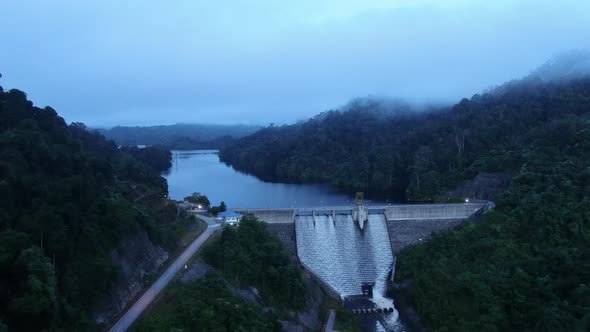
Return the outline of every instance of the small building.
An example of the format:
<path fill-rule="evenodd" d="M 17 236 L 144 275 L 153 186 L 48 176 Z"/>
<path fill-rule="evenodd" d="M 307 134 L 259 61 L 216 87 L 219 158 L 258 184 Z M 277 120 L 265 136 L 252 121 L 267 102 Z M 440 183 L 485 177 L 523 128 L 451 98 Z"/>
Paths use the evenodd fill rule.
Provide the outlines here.
<path fill-rule="evenodd" d="M 224 222 L 228 224 L 233 225 L 237 224 L 240 220 L 242 216 L 241 214 L 236 213 L 232 211 L 225 211 L 218 214 L 218 218 L 219 218 Z"/>

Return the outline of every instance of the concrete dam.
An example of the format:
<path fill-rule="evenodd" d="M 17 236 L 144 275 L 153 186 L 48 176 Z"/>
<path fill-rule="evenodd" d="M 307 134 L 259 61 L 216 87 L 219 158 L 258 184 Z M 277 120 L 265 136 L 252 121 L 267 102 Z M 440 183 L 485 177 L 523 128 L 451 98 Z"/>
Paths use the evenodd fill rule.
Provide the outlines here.
<path fill-rule="evenodd" d="M 454 227 L 478 212 L 493 206 L 491 202 L 483 201 L 457 204 L 426 204 L 371 206 L 343 206 L 273 209 L 235 209 L 234 211 L 244 215 L 250 214 L 267 223 L 270 231 L 276 234 L 290 251 L 297 255 L 303 265 L 318 276 L 342 297 L 362 294 L 361 285 L 365 283 L 375 283 L 377 279 L 392 270 L 395 252 L 409 245 L 423 241 L 433 232 Z"/>
<path fill-rule="evenodd" d="M 271 230 L 276 230 L 277 235 L 284 240 L 283 242 L 292 253 L 297 254 L 295 229 L 296 219 L 306 216 L 331 216 L 333 220 L 339 219 L 338 215 L 351 215 L 361 229 L 367 217 L 376 214 L 384 214 L 390 235 L 391 246 L 395 252 L 407 246 L 424 240 L 434 231 L 438 231 L 454 227 L 473 215 L 485 209 L 493 207 L 493 202 L 484 201 L 478 202 L 455 204 L 425 204 L 374 206 L 363 206 L 364 215 L 359 224 L 357 206 L 342 206 L 274 209 L 233 209 L 243 215 L 252 215 L 269 224 Z M 313 222 L 314 218 L 306 218 Z"/>
<path fill-rule="evenodd" d="M 397 312 L 393 308 L 393 300 L 385 297 L 387 281 L 392 277 L 395 267 L 395 252 L 409 245 L 426 240 L 432 232 L 454 227 L 473 215 L 493 206 L 491 202 L 480 203 L 367 206 L 349 206 L 279 209 L 236 209 L 235 211 L 244 215 L 250 214 L 267 223 L 267 228 L 278 237 L 292 254 L 296 254 L 304 268 L 322 284 L 324 289 L 332 296 L 343 300 L 353 312 L 383 312 L 389 308 L 393 311 L 388 315 L 379 315 L 369 319 L 370 330 L 381 331 L 406 331 L 399 321 Z"/>
<path fill-rule="evenodd" d="M 384 214 L 370 214 L 363 230 L 356 225 L 351 215 L 343 214 L 334 215 L 296 216 L 295 223 L 297 250 L 298 256 L 302 264 L 308 269 L 313 271 L 339 294 L 343 297 L 363 294 L 362 284 L 374 284 L 379 277 L 386 278 L 393 265 L 393 255 L 386 220 Z"/>

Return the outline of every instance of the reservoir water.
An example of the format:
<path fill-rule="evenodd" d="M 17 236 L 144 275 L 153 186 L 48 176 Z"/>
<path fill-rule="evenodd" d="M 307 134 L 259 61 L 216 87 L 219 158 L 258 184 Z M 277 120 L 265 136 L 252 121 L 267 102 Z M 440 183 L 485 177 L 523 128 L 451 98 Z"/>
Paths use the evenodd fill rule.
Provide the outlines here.
<path fill-rule="evenodd" d="M 172 199 L 181 200 L 195 191 L 207 195 L 213 205 L 218 205 L 222 200 L 231 208 L 276 208 L 318 206 L 353 205 L 353 197 L 339 193 L 331 186 L 323 184 L 290 184 L 265 182 L 253 176 L 239 172 L 220 161 L 216 150 L 193 150 L 191 151 L 173 151 L 173 164 L 171 169 L 162 174 L 167 179 L 169 188 L 169 194 Z M 371 204 L 370 200 L 365 204 Z"/>

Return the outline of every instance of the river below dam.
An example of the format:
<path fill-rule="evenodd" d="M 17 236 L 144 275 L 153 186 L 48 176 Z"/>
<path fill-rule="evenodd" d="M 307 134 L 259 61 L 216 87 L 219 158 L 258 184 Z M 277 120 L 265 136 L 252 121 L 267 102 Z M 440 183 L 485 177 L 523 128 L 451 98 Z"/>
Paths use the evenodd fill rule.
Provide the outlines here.
<path fill-rule="evenodd" d="M 189 151 L 172 151 L 172 167 L 161 175 L 168 180 L 169 194 L 170 198 L 180 200 L 194 192 L 198 192 L 207 195 L 213 206 L 223 201 L 231 208 L 284 208 L 297 207 L 354 205 L 354 197 L 340 193 L 332 186 L 325 184 L 290 184 L 265 182 L 253 176 L 238 171 L 220 161 L 217 150 L 191 150 Z M 364 204 L 384 204 L 384 202 L 374 202 L 367 200 Z"/>

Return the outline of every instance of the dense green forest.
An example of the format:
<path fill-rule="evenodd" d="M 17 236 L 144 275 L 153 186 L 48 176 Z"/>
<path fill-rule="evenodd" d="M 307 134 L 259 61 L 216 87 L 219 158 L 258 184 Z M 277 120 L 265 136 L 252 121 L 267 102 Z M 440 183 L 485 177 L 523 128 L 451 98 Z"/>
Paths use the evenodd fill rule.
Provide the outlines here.
<path fill-rule="evenodd" d="M 148 315 L 143 318 L 134 330 L 138 332 L 182 331 L 186 332 L 195 331 L 259 331 L 263 332 L 282 331 L 281 324 L 272 316 L 262 312 L 262 308 L 248 302 L 232 292 L 225 286 L 225 282 L 216 275 L 210 273 L 203 279 L 183 284 L 177 281 L 166 292 L 156 307 L 152 309 Z"/>
<path fill-rule="evenodd" d="M 268 232 L 264 223 L 259 221 L 252 217 L 244 217 L 237 227 L 225 227 L 220 240 L 208 246 L 205 251 L 205 257 L 208 263 L 217 268 L 221 273 L 238 286 L 253 286 L 257 288 L 266 304 L 276 308 L 303 309 L 306 302 L 306 288 L 299 270 L 291 260 L 279 240 Z"/>
<path fill-rule="evenodd" d="M 480 172 L 504 172 L 514 176 L 508 190 L 496 198 L 497 208 L 478 221 L 464 224 L 457 229 L 438 234 L 429 242 L 408 248 L 398 254 L 396 280 L 413 279 L 411 292 L 418 311 L 431 331 L 590 331 L 590 75 L 562 76 L 551 63 L 522 80 L 510 82 L 447 108 L 410 113 L 405 105 L 387 105 L 377 101 L 356 101 L 342 111 L 329 111 L 304 123 L 290 126 L 266 128 L 223 149 L 221 158 L 238 168 L 270 180 L 325 181 L 350 189 L 358 189 L 400 200 L 429 201 L 466 179 L 470 179 Z"/>
<path fill-rule="evenodd" d="M 349 191 L 363 191 L 370 196 L 402 201 L 431 201 L 441 193 L 467 179 L 471 179 L 480 172 L 501 172 L 515 174 L 526 161 L 521 151 L 530 143 L 529 135 L 548 122 L 590 112 L 590 78 L 546 81 L 537 74 L 525 79 L 507 83 L 486 93 L 462 100 L 452 107 L 417 111 L 401 103 L 388 103 L 376 100 L 356 100 L 342 110 L 335 110 L 323 113 L 303 123 L 278 127 L 268 127 L 224 147 L 220 152 L 221 159 L 239 170 L 251 173 L 265 180 L 295 182 L 329 182 Z"/>
<path fill-rule="evenodd" d="M 177 280 L 165 293 L 147 315 L 137 324 L 136 332 L 163 331 L 281 331 L 282 327 L 277 319 L 284 309 L 300 310 L 304 308 L 307 298 L 307 290 L 300 272 L 277 239 L 266 230 L 265 224 L 251 217 L 245 217 L 236 227 L 225 227 L 220 236 L 206 246 L 203 252 L 203 257 L 217 271 L 209 271 L 203 279 L 183 283 Z M 256 287 L 265 305 L 274 309 L 266 312 L 258 305 L 247 302 L 228 287 L 228 280 L 236 287 Z M 208 201 L 206 196 L 195 193 L 190 197 L 191 201 L 205 205 Z"/>
<path fill-rule="evenodd" d="M 251 134 L 260 128 L 259 126 L 241 125 L 218 125 L 196 124 L 176 124 L 174 125 L 166 125 L 142 127 L 135 127 L 119 126 L 108 129 L 96 129 L 103 135 L 121 145 L 161 145 L 171 149 L 185 150 L 190 149 L 216 149 L 238 138 Z"/>
<path fill-rule="evenodd" d="M 169 169 L 172 165 L 172 154 L 169 149 L 162 146 L 156 146 L 148 146 L 141 148 L 134 146 L 125 146 L 121 147 L 121 150 L 127 152 L 140 161 L 151 167 L 158 172 L 162 172 Z"/>
<path fill-rule="evenodd" d="M 408 248 L 398 254 L 396 279 L 413 279 L 412 295 L 423 320 L 432 331 L 589 331 L 590 325 L 590 113 L 569 116 L 547 122 L 523 136 L 522 149 L 517 152 L 526 162 L 522 164 L 509 190 L 498 198 L 496 211 L 487 214 L 480 222 L 464 224 L 458 229 L 437 235 L 428 243 Z"/>
<path fill-rule="evenodd" d="M 176 207 L 165 199 L 167 188 L 165 180 L 151 167 L 139 161 L 130 154 L 118 149 L 114 142 L 105 140 L 100 134 L 87 131 L 83 124 L 76 123 L 68 125 L 50 106 L 42 109 L 33 106 L 24 92 L 16 90 L 4 91 L 0 86 L 0 326 L 6 325 L 9 331 L 49 331 L 60 330 L 77 331 L 94 330 L 94 323 L 89 316 L 90 309 L 108 290 L 118 268 L 111 263 L 110 254 L 124 235 L 143 229 L 147 230 L 151 240 L 170 250 L 176 249 L 187 220 L 177 218 Z"/>

